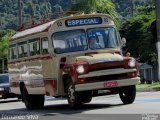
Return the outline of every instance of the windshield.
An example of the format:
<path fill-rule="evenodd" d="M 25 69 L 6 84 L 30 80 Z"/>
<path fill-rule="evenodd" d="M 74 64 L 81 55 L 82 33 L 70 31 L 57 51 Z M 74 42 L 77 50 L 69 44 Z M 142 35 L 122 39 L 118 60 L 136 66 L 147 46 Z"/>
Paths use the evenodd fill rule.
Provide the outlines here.
<path fill-rule="evenodd" d="M 55 53 L 59 53 L 57 54 L 63 53 L 79 51 L 83 51 L 89 49 L 99 49 L 112 48 L 116 48 L 117 46 L 116 32 L 114 28 L 91 28 L 93 29 L 89 29 L 85 32 L 86 31 L 82 29 L 78 30 L 73 30 L 67 31 L 57 32 L 52 35 L 52 37 Z"/>
<path fill-rule="evenodd" d="M 85 30 L 73 30 L 71 31 L 66 31 L 54 33 L 52 37 L 53 41 L 53 43 L 55 50 L 56 53 L 74 52 L 75 51 L 82 51 L 87 49 L 87 44 L 85 34 Z"/>
<path fill-rule="evenodd" d="M 88 29 L 87 32 L 87 37 L 89 45 L 89 48 L 92 49 L 96 49 L 111 48 L 116 48 L 117 46 L 116 33 L 114 28 L 95 28 L 93 29 Z"/>

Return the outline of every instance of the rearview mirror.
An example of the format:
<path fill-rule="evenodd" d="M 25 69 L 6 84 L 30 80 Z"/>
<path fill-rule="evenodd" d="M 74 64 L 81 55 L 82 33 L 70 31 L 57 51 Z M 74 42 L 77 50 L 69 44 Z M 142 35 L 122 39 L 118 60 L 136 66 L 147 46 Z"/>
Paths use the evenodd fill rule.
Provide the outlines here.
<path fill-rule="evenodd" d="M 126 38 L 123 38 L 121 39 L 122 43 L 122 47 L 125 47 L 126 45 Z"/>

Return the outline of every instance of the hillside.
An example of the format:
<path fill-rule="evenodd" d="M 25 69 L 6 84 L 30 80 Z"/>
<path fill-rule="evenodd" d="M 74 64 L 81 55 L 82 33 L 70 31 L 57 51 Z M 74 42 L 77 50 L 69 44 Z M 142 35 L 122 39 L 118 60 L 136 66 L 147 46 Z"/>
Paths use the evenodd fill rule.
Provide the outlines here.
<path fill-rule="evenodd" d="M 32 19 L 38 19 L 42 18 L 47 15 L 53 14 L 54 12 L 61 11 L 66 11 L 70 9 L 72 5 L 73 5 L 78 1 L 85 1 L 83 0 L 21 0 L 23 1 L 22 4 L 23 8 L 22 11 L 23 22 L 29 21 Z M 17 28 L 18 20 L 18 0 L 0 0 L 0 30 L 5 29 L 15 29 Z M 115 2 L 117 12 L 123 17 L 130 16 L 131 16 L 132 12 L 132 8 L 135 8 L 135 6 L 142 5 L 144 5 L 146 1 L 153 1 L 151 0 L 111 0 L 114 4 Z"/>
<path fill-rule="evenodd" d="M 57 11 L 65 11 L 69 8 L 71 4 L 71 0 L 67 0 L 69 1 L 67 3 L 66 0 L 21 0 L 23 1 L 22 5 L 23 7 L 22 12 L 23 18 L 23 22 L 28 21 L 34 18 L 34 19 L 38 19 L 42 18 L 46 15 L 53 13 Z M 15 29 L 17 24 L 18 24 L 18 0 L 1 0 L 0 3 L 0 28 L 2 29 L 6 28 Z"/>

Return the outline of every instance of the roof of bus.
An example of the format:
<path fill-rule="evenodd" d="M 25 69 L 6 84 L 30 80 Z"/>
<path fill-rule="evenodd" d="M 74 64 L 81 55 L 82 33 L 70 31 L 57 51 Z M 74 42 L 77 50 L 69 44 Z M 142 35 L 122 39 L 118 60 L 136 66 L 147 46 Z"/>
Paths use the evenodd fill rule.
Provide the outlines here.
<path fill-rule="evenodd" d="M 21 31 L 16 32 L 16 34 L 11 37 L 11 40 L 20 38 L 21 37 L 28 35 L 37 33 L 42 32 L 48 28 L 53 22 L 52 20 L 51 22 L 50 22 L 43 24 L 40 25 L 32 28 Z"/>
<path fill-rule="evenodd" d="M 10 40 L 18 39 L 19 38 L 29 35 L 31 35 L 42 32 L 49 28 L 56 20 L 60 20 L 68 18 L 72 18 L 79 17 L 80 19 L 80 17 L 95 16 L 100 16 L 98 15 L 102 16 L 106 16 L 111 19 L 112 19 L 110 15 L 106 14 L 97 13 L 95 14 L 85 14 L 81 15 L 83 14 L 79 15 L 69 16 L 57 19 L 54 20 L 44 24 L 42 24 L 38 26 L 32 28 L 26 29 L 25 30 L 16 32 L 16 34 L 12 36 Z"/>

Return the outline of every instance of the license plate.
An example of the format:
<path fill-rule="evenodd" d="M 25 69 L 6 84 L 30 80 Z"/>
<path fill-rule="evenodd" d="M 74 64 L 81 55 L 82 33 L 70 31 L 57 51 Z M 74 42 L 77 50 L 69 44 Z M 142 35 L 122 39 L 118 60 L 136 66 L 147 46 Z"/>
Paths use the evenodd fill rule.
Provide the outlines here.
<path fill-rule="evenodd" d="M 118 86 L 118 85 L 117 81 L 105 81 L 104 83 L 104 87 L 114 87 Z"/>

